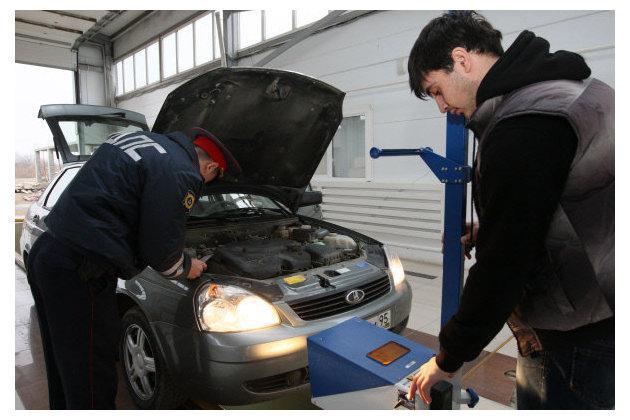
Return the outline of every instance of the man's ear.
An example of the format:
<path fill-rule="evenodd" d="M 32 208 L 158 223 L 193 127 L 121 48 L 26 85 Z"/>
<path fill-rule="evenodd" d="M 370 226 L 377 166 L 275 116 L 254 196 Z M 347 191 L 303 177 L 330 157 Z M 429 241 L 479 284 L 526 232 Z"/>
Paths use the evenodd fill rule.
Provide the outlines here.
<path fill-rule="evenodd" d="M 452 50 L 451 55 L 453 62 L 454 68 L 459 67 L 462 72 L 467 73 L 471 72 L 471 64 L 472 66 L 471 56 L 470 52 L 461 47 L 457 47 Z"/>
<path fill-rule="evenodd" d="M 220 177 L 222 175 L 221 170 L 218 163 L 213 161 L 208 163 L 208 171 L 212 174 L 216 174 L 216 177 Z"/>

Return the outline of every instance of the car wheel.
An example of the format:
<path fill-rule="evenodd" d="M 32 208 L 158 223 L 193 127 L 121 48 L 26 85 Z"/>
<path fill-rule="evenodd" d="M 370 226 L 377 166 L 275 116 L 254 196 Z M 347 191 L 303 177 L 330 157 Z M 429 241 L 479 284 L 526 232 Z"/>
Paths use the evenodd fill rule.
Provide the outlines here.
<path fill-rule="evenodd" d="M 119 352 L 126 384 L 130 394 L 137 406 L 143 409 L 171 409 L 179 406 L 187 399 L 175 385 L 170 377 L 157 346 L 155 340 L 145 316 L 138 308 L 132 307 L 123 316 Z"/>

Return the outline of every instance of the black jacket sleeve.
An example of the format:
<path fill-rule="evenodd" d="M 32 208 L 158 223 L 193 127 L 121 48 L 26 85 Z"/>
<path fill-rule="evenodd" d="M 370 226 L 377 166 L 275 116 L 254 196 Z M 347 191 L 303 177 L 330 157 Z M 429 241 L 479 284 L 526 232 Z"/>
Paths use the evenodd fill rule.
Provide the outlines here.
<path fill-rule="evenodd" d="M 190 270 L 191 260 L 189 256 L 183 252 L 185 235 L 185 224 L 188 213 L 183 201 L 187 194 L 193 194 L 194 185 L 187 180 L 191 177 L 183 172 L 179 172 L 166 162 L 152 162 L 144 169 L 144 180 L 140 208 L 140 221 L 138 235 L 138 244 L 142 261 L 169 279 L 185 279 Z"/>
<path fill-rule="evenodd" d="M 565 118 L 542 116 L 520 116 L 505 120 L 495 127 L 485 140 L 480 158 L 480 178 L 475 197 L 482 209 L 476 246 L 476 262 L 470 269 L 461 298 L 459 310 L 442 329 L 439 336 L 440 350 L 437 359 L 438 366 L 449 373 L 456 370 L 466 361 L 473 360 L 497 334 L 522 297 L 525 285 L 544 253 L 544 242 L 551 219 L 557 207 L 577 145 L 577 137 Z"/>

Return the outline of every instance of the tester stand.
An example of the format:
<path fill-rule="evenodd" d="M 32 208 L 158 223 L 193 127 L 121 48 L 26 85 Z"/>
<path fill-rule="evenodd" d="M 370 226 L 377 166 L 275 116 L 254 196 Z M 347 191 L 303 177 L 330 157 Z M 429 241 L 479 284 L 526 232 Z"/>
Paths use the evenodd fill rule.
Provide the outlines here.
<path fill-rule="evenodd" d="M 472 389 L 460 390 L 461 374 L 446 382 L 442 381 L 434 385 L 431 391 L 432 401 L 431 407 L 426 407 L 417 395 L 413 403 L 404 398 L 411 376 L 434 355 L 434 351 L 391 332 L 372 325 L 358 318 L 353 318 L 334 327 L 309 337 L 307 342 L 312 399 L 313 404 L 326 409 L 459 409 L 460 404 L 476 405 L 479 399 Z M 471 178 L 471 168 L 467 165 L 468 145 L 468 134 L 463 117 L 447 113 L 446 142 L 446 158 L 435 154 L 430 148 L 408 149 L 384 149 L 372 148 L 369 153 L 373 159 L 388 156 L 419 156 L 445 186 L 444 234 L 441 321 L 442 326 L 456 313 L 463 285 L 464 263 L 464 250 L 460 242 L 465 226 L 467 184 Z"/>

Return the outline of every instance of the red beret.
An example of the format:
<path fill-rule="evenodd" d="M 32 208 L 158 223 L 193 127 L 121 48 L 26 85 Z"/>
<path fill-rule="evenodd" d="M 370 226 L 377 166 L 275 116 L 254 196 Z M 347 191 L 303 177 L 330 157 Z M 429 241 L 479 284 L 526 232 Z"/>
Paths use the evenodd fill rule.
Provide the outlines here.
<path fill-rule="evenodd" d="M 235 174 L 240 173 L 241 169 L 239 164 L 229 151 L 213 134 L 202 128 L 196 127 L 190 130 L 189 134 L 192 139 L 194 144 L 206 152 L 211 159 L 216 162 L 224 172 L 228 171 Z"/>
<path fill-rule="evenodd" d="M 227 169 L 227 165 L 225 157 L 223 153 L 210 138 L 201 136 L 199 136 L 192 142 L 197 146 L 206 152 L 213 161 L 217 162 L 219 167 L 224 171 Z"/>

